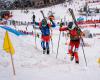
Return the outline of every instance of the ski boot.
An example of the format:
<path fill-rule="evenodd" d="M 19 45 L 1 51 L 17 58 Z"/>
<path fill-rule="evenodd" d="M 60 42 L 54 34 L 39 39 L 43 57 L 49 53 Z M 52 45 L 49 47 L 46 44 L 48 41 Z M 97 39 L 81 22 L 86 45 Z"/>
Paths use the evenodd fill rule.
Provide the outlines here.
<path fill-rule="evenodd" d="M 70 57 L 70 60 L 73 61 L 74 57 L 74 53 L 68 53 Z"/>
<path fill-rule="evenodd" d="M 72 53 L 70 59 L 72 62 L 74 58 L 74 53 Z"/>
<path fill-rule="evenodd" d="M 48 56 L 50 52 L 48 48 L 47 51 Z"/>
<path fill-rule="evenodd" d="M 44 47 L 43 50 L 43 54 L 45 54 L 46 49 Z"/>
<path fill-rule="evenodd" d="M 78 64 L 79 64 L 79 59 L 77 51 L 75 54 L 74 52 L 75 59 L 75 63 Z"/>
<path fill-rule="evenodd" d="M 75 61 L 76 64 L 79 64 L 79 61 Z"/>

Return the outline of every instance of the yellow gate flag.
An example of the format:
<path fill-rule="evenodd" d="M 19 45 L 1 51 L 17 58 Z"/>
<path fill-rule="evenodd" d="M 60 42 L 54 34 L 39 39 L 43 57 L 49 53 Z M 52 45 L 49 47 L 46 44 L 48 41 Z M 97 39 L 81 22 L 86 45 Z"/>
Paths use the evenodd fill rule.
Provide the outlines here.
<path fill-rule="evenodd" d="M 4 49 L 8 54 L 9 52 L 12 56 L 15 52 L 15 51 L 12 44 L 9 36 L 7 30 L 4 38 L 3 50 Z"/>

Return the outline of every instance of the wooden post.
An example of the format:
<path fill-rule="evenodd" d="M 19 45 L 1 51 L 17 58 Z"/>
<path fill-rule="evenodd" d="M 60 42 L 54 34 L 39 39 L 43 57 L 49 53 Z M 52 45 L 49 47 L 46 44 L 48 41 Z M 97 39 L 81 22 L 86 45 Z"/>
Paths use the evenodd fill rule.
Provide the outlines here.
<path fill-rule="evenodd" d="M 13 70 L 13 74 L 16 75 L 15 70 L 13 59 L 12 54 L 10 52 L 11 58 L 12 66 Z"/>

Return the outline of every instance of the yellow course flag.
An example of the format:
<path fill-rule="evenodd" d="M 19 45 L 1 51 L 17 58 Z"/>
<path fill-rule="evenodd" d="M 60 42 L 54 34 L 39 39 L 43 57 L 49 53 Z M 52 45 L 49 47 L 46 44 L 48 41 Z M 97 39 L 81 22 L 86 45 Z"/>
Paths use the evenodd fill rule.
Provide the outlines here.
<path fill-rule="evenodd" d="M 3 50 L 4 49 L 8 54 L 9 52 L 12 56 L 15 52 L 15 51 L 12 44 L 9 36 L 7 30 L 4 38 Z"/>

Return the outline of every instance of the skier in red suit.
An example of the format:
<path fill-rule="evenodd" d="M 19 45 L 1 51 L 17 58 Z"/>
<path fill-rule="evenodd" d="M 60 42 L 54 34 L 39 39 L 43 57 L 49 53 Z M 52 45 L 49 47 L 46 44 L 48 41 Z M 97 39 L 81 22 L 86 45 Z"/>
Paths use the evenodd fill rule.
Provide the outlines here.
<path fill-rule="evenodd" d="M 73 22 L 69 22 L 68 25 L 68 27 L 62 27 L 58 30 L 63 31 L 69 31 L 70 37 L 70 41 L 68 49 L 68 54 L 70 54 L 71 58 L 71 62 L 74 58 L 75 56 L 75 61 L 78 65 L 79 64 L 79 60 L 78 51 L 80 43 L 81 36 L 85 35 L 84 34 L 81 30 L 81 29 L 75 26 Z M 73 49 L 74 47 L 74 51 Z"/>

